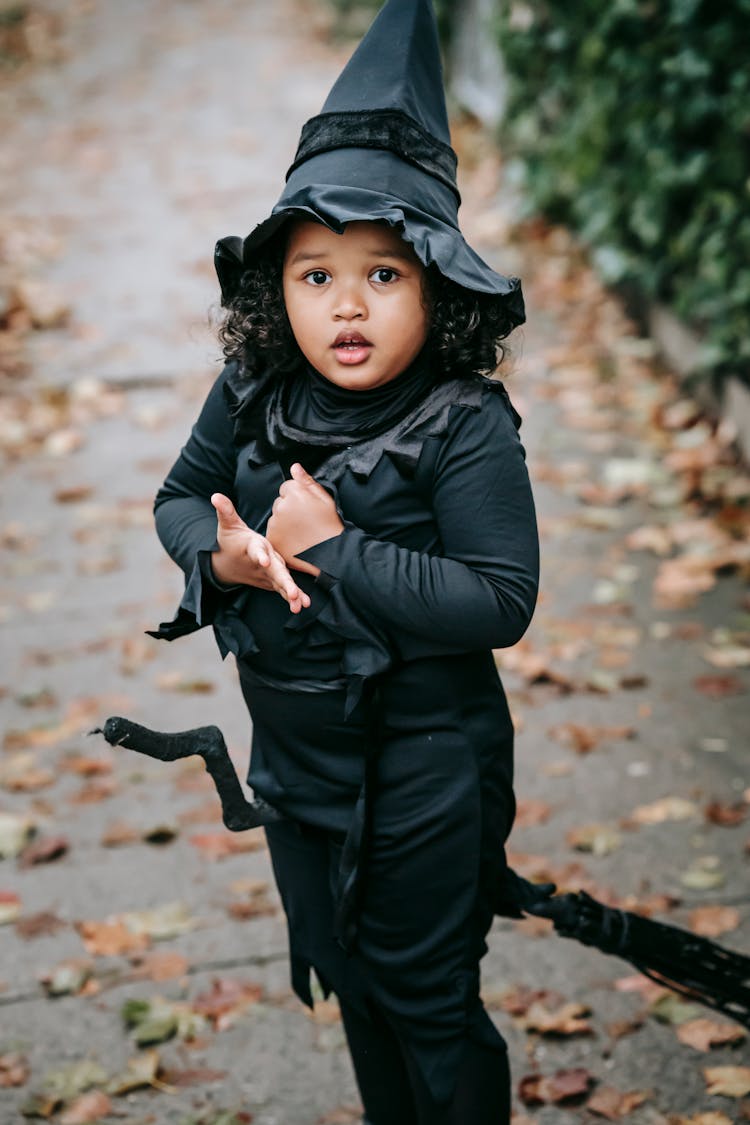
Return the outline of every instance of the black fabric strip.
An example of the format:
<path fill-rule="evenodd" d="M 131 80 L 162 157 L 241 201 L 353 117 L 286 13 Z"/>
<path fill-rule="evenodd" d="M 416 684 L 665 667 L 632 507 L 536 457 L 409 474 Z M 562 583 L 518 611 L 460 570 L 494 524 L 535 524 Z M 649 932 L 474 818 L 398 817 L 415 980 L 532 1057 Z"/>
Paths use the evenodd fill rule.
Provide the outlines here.
<path fill-rule="evenodd" d="M 368 110 L 321 114 L 307 121 L 302 129 L 300 142 L 294 160 L 287 173 L 287 181 L 294 170 L 311 157 L 339 148 L 372 148 L 390 151 L 439 180 L 452 190 L 460 204 L 460 197 L 456 181 L 457 158 L 453 149 L 427 132 L 414 118 L 400 110 Z"/>

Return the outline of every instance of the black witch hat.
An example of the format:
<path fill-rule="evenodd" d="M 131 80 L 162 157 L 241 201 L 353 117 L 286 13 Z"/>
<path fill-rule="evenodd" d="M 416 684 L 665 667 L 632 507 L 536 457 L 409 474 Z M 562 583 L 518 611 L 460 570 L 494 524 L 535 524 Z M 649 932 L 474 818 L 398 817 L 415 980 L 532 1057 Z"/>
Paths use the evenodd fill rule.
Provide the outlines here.
<path fill-rule="evenodd" d="M 270 216 L 245 238 L 224 238 L 216 245 L 215 262 L 225 305 L 232 299 L 244 271 L 251 266 L 258 250 L 290 217 L 316 219 L 340 234 L 347 222 L 366 220 L 386 222 L 400 232 L 426 267 L 434 263 L 443 275 L 467 289 L 503 298 L 507 315 L 514 326 L 525 320 L 520 281 L 494 272 L 467 244 L 458 226 L 459 194 L 456 181 L 457 156 L 451 146 L 436 22 L 431 0 L 388 0 L 330 92 L 321 113 L 303 125 L 299 146 L 283 191 Z"/>

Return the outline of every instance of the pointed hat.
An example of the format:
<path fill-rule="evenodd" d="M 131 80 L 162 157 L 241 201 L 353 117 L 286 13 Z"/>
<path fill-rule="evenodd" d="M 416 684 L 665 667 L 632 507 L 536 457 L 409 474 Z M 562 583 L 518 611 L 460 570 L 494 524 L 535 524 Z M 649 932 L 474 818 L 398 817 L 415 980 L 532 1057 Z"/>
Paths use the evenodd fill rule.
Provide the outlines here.
<path fill-rule="evenodd" d="M 244 239 L 224 238 L 216 245 L 215 260 L 224 305 L 231 301 L 245 269 L 251 266 L 258 249 L 290 218 L 316 219 L 339 233 L 349 221 L 387 221 L 411 244 L 425 267 L 434 263 L 443 275 L 467 289 L 503 298 L 507 314 L 514 326 L 525 320 L 520 280 L 494 272 L 467 244 L 458 226 L 459 193 L 456 181 L 457 157 L 451 146 L 436 22 L 431 0 L 388 0 L 327 96 L 322 112 L 303 125 L 298 149 L 286 179 L 286 185 L 271 214 Z"/>

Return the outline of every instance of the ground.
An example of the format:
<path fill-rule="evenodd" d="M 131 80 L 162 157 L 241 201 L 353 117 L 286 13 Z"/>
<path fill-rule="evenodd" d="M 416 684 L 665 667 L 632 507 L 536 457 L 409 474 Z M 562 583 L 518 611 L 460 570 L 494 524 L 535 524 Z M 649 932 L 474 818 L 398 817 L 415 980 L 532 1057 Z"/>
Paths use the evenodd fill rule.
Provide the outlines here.
<path fill-rule="evenodd" d="M 322 1003 L 311 1018 L 289 992 L 283 924 L 262 839 L 225 833 L 202 769 L 162 766 L 110 748 L 87 731 L 118 712 L 164 730 L 218 722 L 240 769 L 245 769 L 250 735 L 231 661 L 222 664 L 207 632 L 167 646 L 143 632 L 173 614 L 182 580 L 155 540 L 151 499 L 185 437 L 218 366 L 211 251 L 218 236 L 247 233 L 275 202 L 303 120 L 317 112 L 352 45 L 335 38 L 324 1 L 118 3 L 114 0 L 45 0 L 13 23 L 0 90 L 5 140 L 0 227 L 3 488 L 0 537 L 6 550 L 0 601 L 5 661 L 0 679 L 4 748 L 0 762 L 0 977 L 0 1118 L 10 1123 L 33 1111 L 56 1121 L 289 1125 L 359 1121 L 358 1100 L 334 1004 Z M 567 232 L 530 219 L 492 144 L 457 118 L 466 232 L 497 269 L 524 277 L 529 322 L 510 342 L 506 381 L 520 413 L 542 531 L 542 589 L 535 621 L 520 645 L 497 656 L 516 722 L 519 819 L 510 844 L 516 869 L 710 935 L 730 948 L 750 952 L 747 831 L 750 791 L 747 751 L 750 606 L 746 589 L 748 477 L 734 457 L 730 435 L 702 418 L 610 295 L 602 290 Z M 496 921 L 483 969 L 486 1000 L 511 1049 L 518 1124 L 627 1119 L 637 1125 L 690 1121 L 714 1125 L 747 1119 L 750 1087 L 746 1041 L 720 1043 L 742 1029 L 704 1009 L 685 1011 L 624 963 L 551 934 L 543 923 Z M 130 1030 L 122 1017 L 125 1000 L 142 1000 L 153 1022 Z M 121 1075 L 137 1057 L 141 1078 Z"/>

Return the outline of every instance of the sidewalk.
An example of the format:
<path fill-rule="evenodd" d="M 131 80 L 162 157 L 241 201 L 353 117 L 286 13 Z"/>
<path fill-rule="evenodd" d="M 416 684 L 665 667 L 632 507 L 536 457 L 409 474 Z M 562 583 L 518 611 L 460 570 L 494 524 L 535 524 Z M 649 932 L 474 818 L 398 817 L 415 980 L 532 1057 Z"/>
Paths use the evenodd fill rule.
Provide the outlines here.
<path fill-rule="evenodd" d="M 182 580 L 155 540 L 150 505 L 218 368 L 205 311 L 217 300 L 210 255 L 217 236 L 247 232 L 277 196 L 302 123 L 317 110 L 346 56 L 347 48 L 329 44 L 313 0 L 208 5 L 44 1 L 57 14 L 62 57 L 21 71 L 1 90 L 9 153 L 0 209 L 30 272 L 57 287 L 72 307 L 68 326 L 29 337 L 31 371 L 1 400 L 0 442 L 7 451 L 0 535 L 6 549 L 1 601 L 5 749 L 0 757 L 0 1120 L 15 1124 L 46 1073 L 67 1069 L 65 1099 L 41 1098 L 36 1109 L 75 1104 L 84 1069 L 96 1064 L 111 1080 L 140 1058 L 141 1086 L 131 1074 L 104 1094 L 105 1074 L 89 1070 L 89 1111 L 77 1120 L 234 1125 L 344 1125 L 359 1120 L 357 1097 L 334 1004 L 321 1004 L 311 1019 L 289 992 L 284 928 L 265 850 L 254 836 L 230 838 L 201 769 L 158 767 L 85 734 L 111 713 L 167 730 L 218 722 L 242 770 L 250 737 L 231 661 L 222 665 L 206 632 L 165 646 L 143 635 L 173 613 Z M 518 729 L 519 820 L 510 845 L 515 866 L 680 924 L 711 928 L 727 947 L 750 952 L 747 545 L 739 538 L 747 484 L 688 406 L 667 396 L 638 340 L 559 232 L 514 220 L 513 202 L 483 144 L 467 129 L 456 131 L 464 163 L 465 230 L 501 270 L 523 275 L 530 323 L 514 342 L 509 388 L 523 418 L 543 537 L 543 591 L 534 625 L 517 649 L 498 655 Z M 750 1100 L 708 1092 L 703 1068 L 748 1066 L 747 1042 L 700 1051 L 677 1038 L 685 1011 L 651 993 L 617 989 L 633 973 L 624 963 L 557 938 L 536 924 L 496 921 L 485 963 L 485 993 L 511 1049 L 519 1123 L 608 1119 L 648 1125 L 714 1112 L 702 1125 L 728 1125 L 750 1112 Z M 591 1073 L 589 1108 L 554 1101 L 531 1077 L 579 1067 Z M 138 1048 L 120 1010 L 126 1000 L 182 1002 L 181 1009 L 151 1013 L 156 1019 Z M 38 828 L 24 863 L 14 857 L 25 817 Z M 554 990 L 549 1019 L 523 990 Z M 137 919 L 104 925 L 106 919 L 141 911 Z"/>

